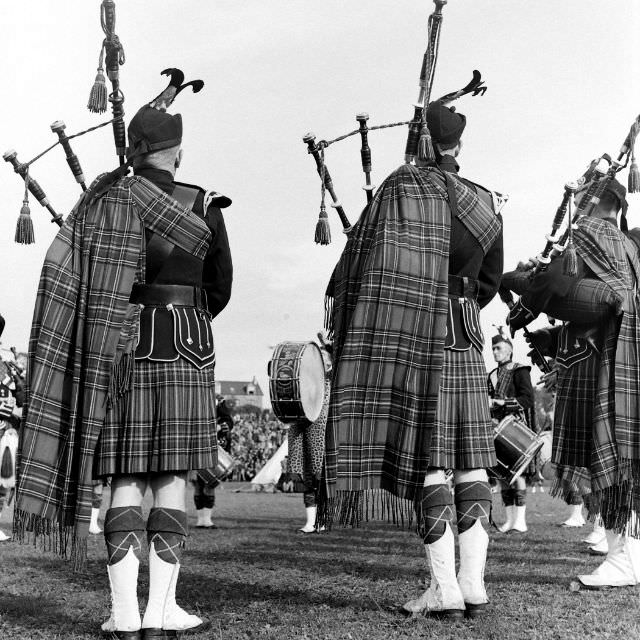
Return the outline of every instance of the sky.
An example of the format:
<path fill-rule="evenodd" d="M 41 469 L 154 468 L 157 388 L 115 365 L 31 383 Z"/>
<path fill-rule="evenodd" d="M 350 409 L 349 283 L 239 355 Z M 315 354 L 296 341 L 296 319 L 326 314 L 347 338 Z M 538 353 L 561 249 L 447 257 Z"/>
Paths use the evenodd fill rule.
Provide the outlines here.
<path fill-rule="evenodd" d="M 188 79 L 203 78 L 206 87 L 199 94 L 181 93 L 171 111 L 184 115 L 184 160 L 176 178 L 227 194 L 234 204 L 224 212 L 234 261 L 234 285 L 230 304 L 214 322 L 218 379 L 258 379 L 266 393 L 270 349 L 280 341 L 313 340 L 322 323 L 325 285 L 346 241 L 336 214 L 330 209 L 333 243 L 325 248 L 312 242 L 320 203 L 320 182 L 301 138 L 309 129 L 327 140 L 356 129 L 355 114 L 368 111 L 370 126 L 411 119 L 426 38 L 427 20 L 435 5 L 429 0 L 163 0 L 116 0 L 117 31 L 127 54 L 120 76 L 128 119 L 167 85 L 160 71 L 168 67 L 181 67 Z M 577 179 L 592 158 L 605 152 L 615 156 L 640 108 L 640 3 L 634 0 L 449 0 L 445 10 L 432 98 L 465 86 L 474 68 L 481 71 L 488 89 L 483 97 L 464 97 L 456 106 L 468 119 L 460 161 L 462 175 L 511 197 L 504 211 L 505 269 L 541 250 L 567 181 Z M 0 152 L 13 147 L 22 161 L 32 158 L 56 140 L 49 124 L 61 118 L 70 134 L 109 119 L 86 111 L 86 101 L 94 80 L 101 40 L 98 0 L 0 2 L 0 50 L 5 91 L 0 121 Z M 31 199 L 37 244 L 26 247 L 12 243 L 23 194 L 22 182 L 4 162 L 0 167 L 0 187 L 3 197 L 0 234 L 3 262 L 0 311 L 8 321 L 2 343 L 26 349 L 41 262 L 56 231 L 47 212 Z M 350 219 L 356 221 L 365 202 L 358 135 L 329 148 L 326 158 L 339 197 Z M 81 193 L 58 147 L 32 166 L 32 176 L 39 181 L 56 209 L 65 216 Z M 110 127 L 72 142 L 88 180 L 117 165 Z M 403 162 L 406 131 L 403 127 L 370 133 L 375 185 Z M 488 366 L 493 324 L 503 324 L 507 308 L 496 298 L 482 313 Z M 630 226 L 640 226 L 640 196 L 630 196 Z M 526 359 L 526 343 L 516 337 L 515 359 Z"/>

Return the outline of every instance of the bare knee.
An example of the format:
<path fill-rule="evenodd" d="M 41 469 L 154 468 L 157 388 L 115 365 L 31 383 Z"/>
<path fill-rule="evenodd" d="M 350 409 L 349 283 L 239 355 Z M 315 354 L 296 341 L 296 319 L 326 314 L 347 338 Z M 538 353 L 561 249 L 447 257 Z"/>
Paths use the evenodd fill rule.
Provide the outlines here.
<path fill-rule="evenodd" d="M 446 477 L 445 470 L 437 468 L 438 469 L 431 469 L 426 473 L 424 482 L 424 486 L 431 486 L 435 485 L 446 484 Z"/>
<path fill-rule="evenodd" d="M 186 511 L 186 488 L 187 472 L 181 473 L 170 473 L 154 474 L 150 481 L 153 494 L 153 507 L 158 508 L 174 509 Z"/>
<path fill-rule="evenodd" d="M 111 483 L 111 490 L 110 507 L 115 508 L 129 506 L 141 506 L 144 496 L 146 490 L 147 482 L 146 478 L 139 476 L 114 476 Z"/>
<path fill-rule="evenodd" d="M 486 469 L 470 469 L 466 470 L 454 470 L 454 483 L 457 484 L 473 482 L 488 482 L 488 477 Z"/>

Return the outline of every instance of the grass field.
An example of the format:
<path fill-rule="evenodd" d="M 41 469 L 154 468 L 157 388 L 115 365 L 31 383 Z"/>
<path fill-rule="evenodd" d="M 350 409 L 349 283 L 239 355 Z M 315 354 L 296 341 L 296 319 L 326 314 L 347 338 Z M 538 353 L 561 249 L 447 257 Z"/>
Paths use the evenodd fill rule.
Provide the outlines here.
<path fill-rule="evenodd" d="M 562 529 L 555 525 L 567 514 L 567 506 L 545 494 L 528 495 L 529 532 L 523 535 L 505 535 L 492 531 L 486 577 L 491 606 L 482 620 L 453 624 L 425 619 L 406 619 L 397 613 L 397 606 L 420 592 L 425 565 L 417 536 L 380 523 L 370 523 L 358 530 L 334 530 L 328 534 L 302 536 L 294 532 L 304 519 L 301 495 L 234 493 L 232 483 L 219 492 L 215 519 L 220 528 L 213 531 L 192 529 L 178 588 L 178 602 L 208 618 L 209 629 L 187 636 L 191 639 L 366 640 L 400 639 L 513 640 L 593 638 L 604 639 L 640 639 L 640 594 L 637 588 L 599 592 L 569 592 L 569 579 L 576 574 L 592 570 L 600 561 L 588 555 L 581 539 L 590 529 Z M 72 574 L 58 558 L 12 542 L 0 544 L 0 636 L 1 640 L 62 639 L 86 639 L 99 637 L 99 625 L 108 615 L 108 591 L 102 536 L 92 536 L 89 547 L 90 559 L 87 574 Z M 140 595 L 146 595 L 146 568 L 142 566 Z M 495 518 L 501 522 L 502 509 L 496 497 Z M 0 523 L 7 531 L 10 513 L 4 513 Z"/>

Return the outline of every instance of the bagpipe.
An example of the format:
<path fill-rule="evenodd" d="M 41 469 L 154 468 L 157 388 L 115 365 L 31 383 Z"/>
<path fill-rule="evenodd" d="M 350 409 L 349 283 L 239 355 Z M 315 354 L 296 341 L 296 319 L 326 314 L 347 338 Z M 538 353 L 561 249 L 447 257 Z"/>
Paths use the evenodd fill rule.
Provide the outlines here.
<path fill-rule="evenodd" d="M 615 160 L 609 154 L 604 154 L 592 161 L 579 179 L 566 183 L 561 201 L 552 219 L 551 230 L 546 236 L 546 243 L 537 257 L 523 267 L 527 277 L 531 279 L 548 268 L 551 261 L 562 256 L 564 274 L 570 276 L 577 275 L 577 258 L 573 241 L 573 233 L 577 227 L 578 220 L 583 216 L 589 216 L 599 203 L 602 196 L 620 172 L 629 167 L 628 182 L 628 193 L 640 193 L 640 172 L 637 165 L 634 148 L 640 128 L 640 115 L 634 120 Z M 508 289 L 501 287 L 499 294 L 503 302 L 511 309 L 516 305 L 513 295 Z M 549 365 L 534 345 L 534 361 L 546 372 L 550 371 Z M 627 223 L 624 210 L 621 220 L 621 231 L 627 231 Z M 523 329 L 526 339 L 530 335 L 525 325 Z"/>
<path fill-rule="evenodd" d="M 126 128 L 124 118 L 124 95 L 120 87 L 119 67 L 125 62 L 124 49 L 115 31 L 116 13 L 115 0 L 102 0 L 100 10 L 102 29 L 105 35 L 100 52 L 98 70 L 87 106 L 90 111 L 96 113 L 104 113 L 107 109 L 107 104 L 111 104 L 112 118 L 106 122 L 71 135 L 67 135 L 65 122 L 58 120 L 51 125 L 51 130 L 57 137 L 56 142 L 27 162 L 19 162 L 16 150 L 10 149 L 3 154 L 3 159 L 12 165 L 15 172 L 23 179 L 25 186 L 23 201 L 16 228 L 15 242 L 23 244 L 32 244 L 35 240 L 29 204 L 29 193 L 50 213 L 53 223 L 62 226 L 63 218 L 54 208 L 44 190 L 31 174 L 31 166 L 59 144 L 63 148 L 67 163 L 76 181 L 84 192 L 87 187 L 80 161 L 71 146 L 71 140 L 112 123 L 116 150 L 121 166 L 125 164 L 126 140 Z M 108 92 L 104 72 L 105 68 L 113 91 Z"/>
<path fill-rule="evenodd" d="M 565 253 L 565 272 L 569 275 L 575 275 L 575 250 L 572 243 L 572 234 L 576 227 L 577 220 L 582 216 L 588 216 L 598 204 L 602 195 L 619 173 L 629 165 L 628 186 L 628 193 L 640 193 L 640 173 L 636 162 L 634 149 L 636 139 L 640 130 L 640 114 L 634 121 L 621 147 L 617 158 L 613 160 L 608 154 L 604 154 L 591 162 L 584 174 L 575 182 L 566 183 L 562 201 L 553 218 L 551 232 L 546 237 L 547 241 L 543 250 L 536 258 L 536 264 L 531 272 L 531 277 L 547 268 L 551 260 Z M 574 202 L 576 194 L 580 188 L 584 189 L 576 206 Z M 566 229 L 559 233 L 566 216 Z M 626 219 L 622 223 L 623 231 L 626 231 Z M 575 206 L 575 212 L 572 216 L 572 210 Z"/>
<path fill-rule="evenodd" d="M 372 153 L 369 144 L 369 133 L 376 130 L 408 125 L 408 131 L 404 157 L 405 163 L 412 163 L 417 159 L 424 163 L 434 163 L 436 158 L 426 119 L 427 109 L 429 104 L 438 55 L 441 27 L 443 18 L 442 11 L 448 0 L 433 0 L 435 9 L 428 19 L 427 44 L 423 57 L 420 71 L 418 97 L 413 105 L 414 109 L 412 120 L 380 125 L 369 126 L 369 113 L 359 113 L 355 116 L 359 128 L 331 140 L 317 140 L 313 131 L 303 135 L 303 141 L 307 146 L 307 151 L 314 158 L 321 185 L 321 198 L 320 211 L 315 232 L 315 243 L 323 245 L 330 244 L 331 238 L 325 199 L 328 191 L 332 201 L 331 205 L 336 211 L 340 219 L 345 235 L 350 233 L 352 226 L 337 195 L 325 158 L 326 149 L 336 143 L 358 134 L 362 137 L 360 155 L 365 181 L 364 187 L 367 205 L 372 202 L 375 185 L 371 182 L 372 164 Z M 462 89 L 448 94 L 441 98 L 446 104 L 468 93 L 475 95 L 484 93 L 486 89 L 478 71 L 474 71 L 472 81 Z"/>

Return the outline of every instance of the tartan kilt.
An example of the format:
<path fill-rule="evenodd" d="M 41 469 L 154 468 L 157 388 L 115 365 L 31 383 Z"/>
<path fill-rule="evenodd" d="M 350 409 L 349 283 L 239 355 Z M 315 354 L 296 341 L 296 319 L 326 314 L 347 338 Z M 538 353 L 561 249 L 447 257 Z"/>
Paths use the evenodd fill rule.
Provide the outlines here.
<path fill-rule="evenodd" d="M 113 475 L 188 471 L 215 467 L 217 463 L 217 428 L 215 414 L 214 365 L 199 369 L 180 357 L 171 363 L 136 359 L 131 390 L 116 400 L 107 413 L 97 446 L 94 462 L 94 475 L 98 477 Z"/>
<path fill-rule="evenodd" d="M 597 386 L 600 364 L 600 356 L 596 353 L 560 372 L 558 376 L 553 432 L 552 460 L 556 465 L 591 468 L 593 440 L 593 411 L 597 390 Z"/>
<path fill-rule="evenodd" d="M 462 470 L 466 469 L 489 468 L 497 465 L 492 422 L 490 416 L 489 400 L 486 383 L 486 372 L 482 354 L 473 346 L 464 352 L 445 349 L 436 415 L 431 441 L 430 467 Z"/>

